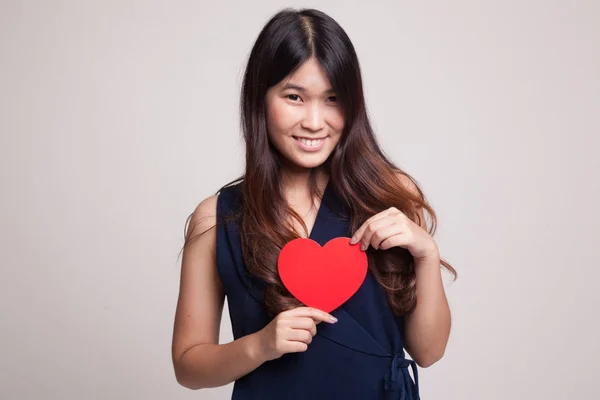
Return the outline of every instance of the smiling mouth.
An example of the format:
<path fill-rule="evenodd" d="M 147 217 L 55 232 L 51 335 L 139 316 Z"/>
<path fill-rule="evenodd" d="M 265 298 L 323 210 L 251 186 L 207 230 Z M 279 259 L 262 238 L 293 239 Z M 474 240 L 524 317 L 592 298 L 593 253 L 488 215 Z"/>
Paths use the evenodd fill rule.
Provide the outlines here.
<path fill-rule="evenodd" d="M 294 139 L 308 146 L 318 146 L 321 142 L 327 138 L 327 136 L 320 138 L 305 138 L 301 137 L 293 136 Z"/>

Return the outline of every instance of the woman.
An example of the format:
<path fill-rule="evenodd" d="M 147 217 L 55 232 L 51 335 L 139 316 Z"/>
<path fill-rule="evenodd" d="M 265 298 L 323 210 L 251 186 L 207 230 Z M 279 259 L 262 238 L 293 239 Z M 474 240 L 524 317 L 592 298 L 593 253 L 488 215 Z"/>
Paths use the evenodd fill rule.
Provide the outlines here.
<path fill-rule="evenodd" d="M 195 389 L 221 386 L 235 381 L 233 399 L 419 399 L 416 363 L 425 368 L 443 357 L 450 330 L 450 313 L 443 288 L 440 263 L 457 277 L 453 268 L 441 259 L 433 238 L 436 218 L 415 181 L 386 158 L 377 143 L 367 115 L 358 60 L 347 34 L 333 19 L 318 10 L 285 10 L 274 15 L 261 31 L 250 54 L 244 78 L 241 99 L 242 124 L 246 148 L 245 174 L 200 203 L 186 223 L 180 290 L 175 319 L 172 353 L 176 378 L 181 385 Z M 367 253 L 369 268 L 363 285 L 346 303 L 330 313 L 304 306 L 287 291 L 277 273 L 277 256 L 284 245 L 292 239 L 306 237 L 323 245 L 333 238 L 345 236 Z M 226 295 L 235 341 L 225 344 L 218 344 L 220 321 Z M 424 209 L 431 216 L 432 228 L 427 231 Z M 406 358 L 404 348 L 413 359 Z"/>

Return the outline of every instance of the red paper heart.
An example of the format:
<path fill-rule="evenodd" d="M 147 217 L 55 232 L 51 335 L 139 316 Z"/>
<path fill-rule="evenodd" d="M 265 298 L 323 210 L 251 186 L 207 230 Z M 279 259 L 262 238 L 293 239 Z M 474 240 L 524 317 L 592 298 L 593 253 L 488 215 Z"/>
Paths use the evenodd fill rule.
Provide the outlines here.
<path fill-rule="evenodd" d="M 317 308 L 326 312 L 330 312 L 344 303 L 359 289 L 366 276 L 368 263 L 366 253 L 361 251 L 359 246 L 349 244 L 350 238 L 340 237 L 331 240 L 322 247 L 316 242 L 310 239 L 301 238 L 292 240 L 285 245 L 278 256 L 278 269 L 281 280 L 292 295 L 307 306 Z"/>

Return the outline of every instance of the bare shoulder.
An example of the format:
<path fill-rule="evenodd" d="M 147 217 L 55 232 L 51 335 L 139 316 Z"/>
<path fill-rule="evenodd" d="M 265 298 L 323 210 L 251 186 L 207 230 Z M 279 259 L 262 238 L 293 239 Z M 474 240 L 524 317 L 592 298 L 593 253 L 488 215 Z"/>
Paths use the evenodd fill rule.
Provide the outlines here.
<path fill-rule="evenodd" d="M 216 218 L 216 211 L 217 205 L 218 195 L 213 195 L 206 198 L 199 203 L 196 207 L 193 214 L 193 218 L 198 218 L 211 217 Z"/>
<path fill-rule="evenodd" d="M 201 201 L 196 207 L 188 219 L 189 223 L 186 230 L 186 236 L 194 236 L 206 232 L 215 226 L 217 217 L 217 207 L 218 195 L 212 195 Z"/>
<path fill-rule="evenodd" d="M 425 201 L 424 200 L 424 195 L 422 191 L 411 177 L 401 172 L 397 172 L 397 175 L 402 185 L 415 197 L 415 201 L 416 213 L 418 216 L 418 220 L 416 221 L 422 228 L 428 230 L 427 225 L 422 204 L 417 203 L 416 198 L 421 202 Z"/>
<path fill-rule="evenodd" d="M 396 174 L 402 185 L 410 192 L 414 195 L 417 196 L 422 197 L 422 192 L 417 185 L 413 180 L 413 179 L 404 173 L 398 171 Z"/>

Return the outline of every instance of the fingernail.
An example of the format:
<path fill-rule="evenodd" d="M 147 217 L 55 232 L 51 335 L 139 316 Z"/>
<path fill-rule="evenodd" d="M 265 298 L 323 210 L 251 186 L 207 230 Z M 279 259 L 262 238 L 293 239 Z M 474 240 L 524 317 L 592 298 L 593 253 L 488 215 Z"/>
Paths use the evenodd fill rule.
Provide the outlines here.
<path fill-rule="evenodd" d="M 361 248 L 361 251 L 365 251 L 367 247 L 367 246 L 363 244 L 360 248 Z"/>
<path fill-rule="evenodd" d="M 338 321 L 338 319 L 336 317 L 332 316 L 331 315 L 331 319 L 334 323 Z"/>
<path fill-rule="evenodd" d="M 352 245 L 356 243 L 356 238 L 352 237 L 350 241 L 351 246 Z"/>

